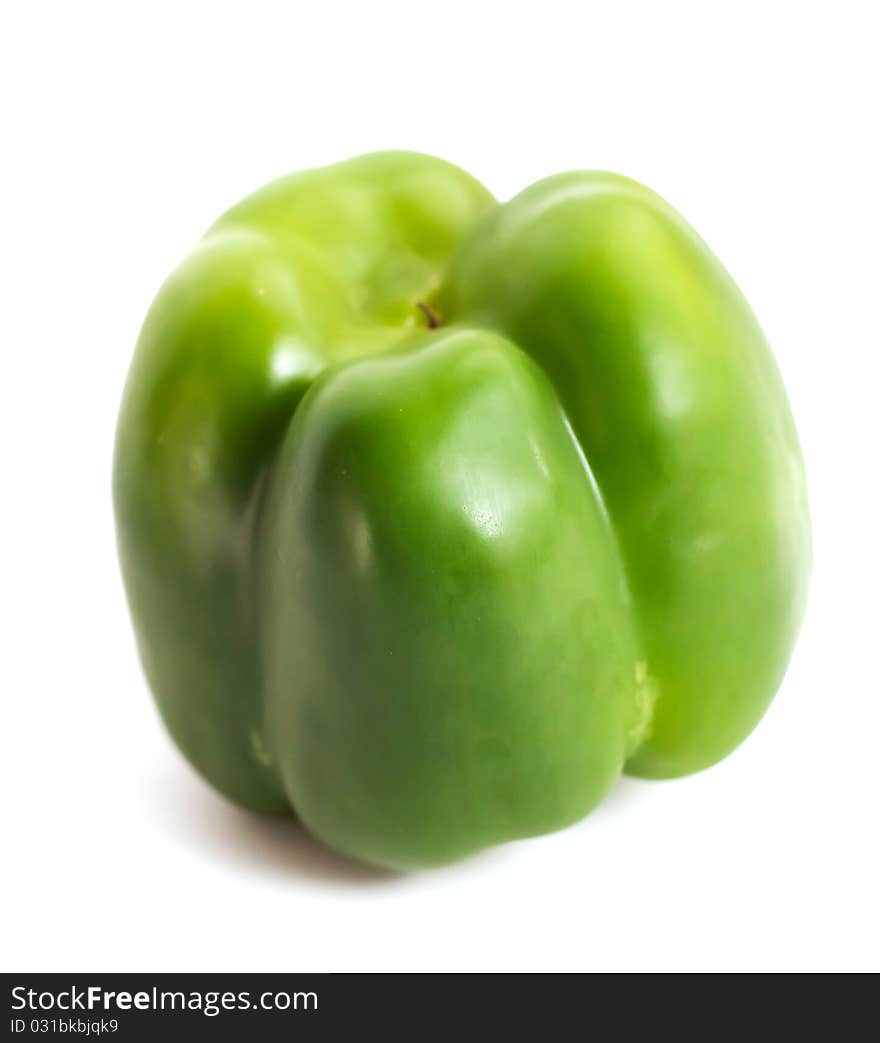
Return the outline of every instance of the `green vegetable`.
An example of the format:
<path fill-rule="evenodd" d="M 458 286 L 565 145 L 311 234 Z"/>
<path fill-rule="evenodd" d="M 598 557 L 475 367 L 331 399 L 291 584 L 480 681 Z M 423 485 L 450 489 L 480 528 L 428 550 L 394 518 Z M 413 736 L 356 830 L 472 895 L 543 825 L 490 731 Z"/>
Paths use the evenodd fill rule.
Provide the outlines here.
<path fill-rule="evenodd" d="M 143 665 L 167 727 L 194 768 L 229 798 L 263 813 L 296 813 L 315 835 L 347 855 L 394 868 L 446 863 L 487 845 L 562 828 L 594 808 L 621 772 L 658 779 L 698 771 L 722 759 L 754 729 L 782 680 L 804 609 L 810 563 L 810 534 L 801 454 L 782 384 L 764 337 L 736 285 L 700 239 L 664 201 L 634 182 L 610 174 L 572 173 L 541 181 L 504 206 L 467 174 L 438 159 L 385 152 L 282 179 L 241 202 L 222 217 L 160 291 L 143 328 L 125 392 L 117 436 L 114 487 L 120 557 Z"/>

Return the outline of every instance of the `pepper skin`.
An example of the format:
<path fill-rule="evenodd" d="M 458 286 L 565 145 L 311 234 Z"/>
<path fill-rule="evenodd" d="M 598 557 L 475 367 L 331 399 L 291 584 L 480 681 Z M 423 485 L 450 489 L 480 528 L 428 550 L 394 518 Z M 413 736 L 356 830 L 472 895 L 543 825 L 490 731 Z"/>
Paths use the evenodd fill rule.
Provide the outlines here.
<path fill-rule="evenodd" d="M 162 288 L 143 327 L 126 387 L 117 434 L 113 492 L 122 569 L 144 669 L 169 732 L 194 767 L 225 796 L 259 812 L 297 814 L 316 836 L 347 855 L 395 869 L 444 864 L 490 844 L 560 829 L 589 813 L 621 773 L 664 779 L 701 770 L 725 757 L 754 729 L 781 682 L 803 614 L 810 568 L 810 536 L 802 460 L 783 385 L 758 324 L 731 278 L 681 217 L 648 189 L 614 174 L 574 172 L 537 183 L 503 206 L 467 174 L 437 159 L 409 153 L 381 153 L 278 180 L 225 213 Z"/>

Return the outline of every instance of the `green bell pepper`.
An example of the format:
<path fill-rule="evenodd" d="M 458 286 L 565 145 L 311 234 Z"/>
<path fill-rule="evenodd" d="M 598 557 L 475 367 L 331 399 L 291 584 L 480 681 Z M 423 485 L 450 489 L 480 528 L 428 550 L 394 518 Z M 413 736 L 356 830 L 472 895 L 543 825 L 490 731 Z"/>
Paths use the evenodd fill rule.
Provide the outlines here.
<path fill-rule="evenodd" d="M 121 563 L 142 662 L 163 719 L 186 758 L 222 794 L 258 812 L 295 814 L 326 844 L 367 862 L 399 868 L 445 863 L 491 844 L 559 829 L 589 813 L 622 771 L 654 779 L 694 773 L 723 758 L 754 729 L 783 678 L 805 605 L 811 553 L 803 464 L 783 386 L 763 335 L 731 277 L 678 214 L 645 187 L 610 173 L 572 173 L 544 180 L 501 206 L 469 175 L 440 160 L 409 153 L 381 153 L 278 180 L 226 212 L 161 289 L 142 330 L 124 396 L 116 442 L 114 496 Z"/>

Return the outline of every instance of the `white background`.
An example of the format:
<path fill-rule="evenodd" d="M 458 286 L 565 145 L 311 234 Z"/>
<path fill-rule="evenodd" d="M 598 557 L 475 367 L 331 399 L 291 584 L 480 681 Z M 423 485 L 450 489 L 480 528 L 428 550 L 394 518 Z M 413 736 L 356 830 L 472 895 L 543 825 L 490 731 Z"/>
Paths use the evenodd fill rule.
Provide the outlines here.
<path fill-rule="evenodd" d="M 878 735 L 880 731 L 878 501 L 880 299 L 877 29 L 871 3 L 658 4 L 389 2 L 178 3 L 8 3 L 0 17 L 2 345 L 2 622 L 3 966 L 7 970 L 728 969 L 878 969 Z M 137 662 L 115 556 L 109 470 L 116 410 L 140 322 L 159 283 L 223 208 L 280 173 L 390 146 L 426 150 L 460 163 L 504 199 L 540 176 L 575 167 L 615 169 L 650 184 L 685 214 L 741 283 L 775 348 L 802 437 L 814 514 L 815 566 L 808 616 L 784 687 L 756 734 L 723 764 L 699 776 L 662 784 L 624 780 L 594 816 L 561 834 L 497 849 L 449 869 L 396 878 L 356 867 L 321 849 L 293 825 L 265 822 L 226 805 L 193 776 L 161 730 Z"/>

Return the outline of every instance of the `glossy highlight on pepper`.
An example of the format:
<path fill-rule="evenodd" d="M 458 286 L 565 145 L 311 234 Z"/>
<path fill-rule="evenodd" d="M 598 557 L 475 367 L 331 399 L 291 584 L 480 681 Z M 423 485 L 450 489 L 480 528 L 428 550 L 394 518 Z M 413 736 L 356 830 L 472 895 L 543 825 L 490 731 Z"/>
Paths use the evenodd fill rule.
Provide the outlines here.
<path fill-rule="evenodd" d="M 120 558 L 141 659 L 164 722 L 188 761 L 227 798 L 261 813 L 296 814 L 318 838 L 347 855 L 397 869 L 446 863 L 492 844 L 562 828 L 588 814 L 621 773 L 664 779 L 705 769 L 730 753 L 757 725 L 782 680 L 804 611 L 810 567 L 810 534 L 802 459 L 784 388 L 758 323 L 730 276 L 686 222 L 650 190 L 617 175 L 583 172 L 550 177 L 502 205 L 463 170 L 428 156 L 390 151 L 282 178 L 227 211 L 162 287 L 143 326 L 125 390 L 116 439 L 114 497 Z"/>

